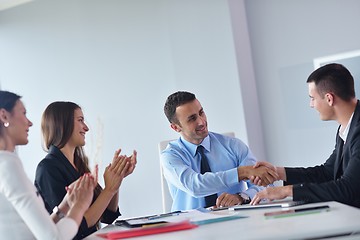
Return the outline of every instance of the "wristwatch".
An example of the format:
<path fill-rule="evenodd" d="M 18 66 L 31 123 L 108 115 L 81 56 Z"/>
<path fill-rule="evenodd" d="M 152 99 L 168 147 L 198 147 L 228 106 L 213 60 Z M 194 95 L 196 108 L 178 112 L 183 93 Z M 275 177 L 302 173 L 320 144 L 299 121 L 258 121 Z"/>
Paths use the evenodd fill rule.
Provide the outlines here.
<path fill-rule="evenodd" d="M 243 193 L 238 194 L 240 195 L 240 196 L 243 200 L 242 204 L 246 204 L 250 203 L 251 199 L 250 198 L 247 194 Z"/>
<path fill-rule="evenodd" d="M 61 209 L 58 208 L 58 206 L 55 206 L 53 210 L 53 213 L 55 213 L 59 220 L 65 217 L 65 214 L 59 210 Z"/>

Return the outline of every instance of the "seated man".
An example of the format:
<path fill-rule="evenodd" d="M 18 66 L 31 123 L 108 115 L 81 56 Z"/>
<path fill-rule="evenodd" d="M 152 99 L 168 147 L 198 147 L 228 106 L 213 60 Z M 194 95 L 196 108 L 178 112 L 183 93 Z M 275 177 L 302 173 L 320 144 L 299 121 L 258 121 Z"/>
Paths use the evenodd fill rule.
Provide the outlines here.
<path fill-rule="evenodd" d="M 260 190 L 264 188 L 250 184 L 247 180 L 252 176 L 257 176 L 261 181 L 264 187 L 278 178 L 276 171 L 265 167 L 253 168 L 256 160 L 250 150 L 241 140 L 212 132 L 208 132 L 206 115 L 200 103 L 196 98 L 194 94 L 187 92 L 175 92 L 167 98 L 164 108 L 164 112 L 170 123 L 171 128 L 182 135 L 178 140 L 170 142 L 167 147 L 161 154 L 161 162 L 164 174 L 168 184 L 170 193 L 173 199 L 172 211 L 179 210 L 187 210 L 202 207 L 219 206 L 229 206 L 242 203 L 247 202 Z"/>
<path fill-rule="evenodd" d="M 336 201 L 356 207 L 360 208 L 360 177 L 359 179 L 360 168 L 360 104 L 355 95 L 354 84 L 354 80 L 350 72 L 343 65 L 332 63 L 321 67 L 314 71 L 307 79 L 310 99 L 310 107 L 314 108 L 319 112 L 321 120 L 332 120 L 337 121 L 340 125 L 337 132 L 335 148 L 327 161 L 319 166 L 304 168 L 275 167 L 268 163 L 258 162 L 255 166 L 266 166 L 277 171 L 280 180 L 285 180 L 285 186 L 268 188 L 258 193 L 252 200 L 251 204 L 255 204 L 259 203 L 261 199 L 281 199 L 290 196 L 295 200 L 299 200 L 311 202 L 332 201 Z M 255 178 L 250 177 L 256 184 L 262 181 Z"/>

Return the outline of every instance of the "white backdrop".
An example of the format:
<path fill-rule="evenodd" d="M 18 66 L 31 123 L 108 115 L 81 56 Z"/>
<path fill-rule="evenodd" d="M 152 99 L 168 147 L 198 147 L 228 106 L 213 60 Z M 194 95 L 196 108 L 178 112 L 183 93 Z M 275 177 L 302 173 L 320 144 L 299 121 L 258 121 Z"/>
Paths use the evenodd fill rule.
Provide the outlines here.
<path fill-rule="evenodd" d="M 233 131 L 247 143 L 247 133 L 245 125 L 228 4 L 225 0 L 177 1 L 148 0 L 99 1 L 80 0 L 82 1 L 35 1 L 0 12 L 0 81 L 2 89 L 13 91 L 23 96 L 23 100 L 27 108 L 28 116 L 34 124 L 30 131 L 29 144 L 18 149 L 29 177 L 33 180 L 37 164 L 46 154 L 41 148 L 40 121 L 42 112 L 51 101 L 66 100 L 77 102 L 82 107 L 90 130 L 86 136 L 86 151 L 93 163 L 95 158 L 101 162 L 101 172 L 110 161 L 116 148 L 122 148 L 124 153 L 130 154 L 134 148 L 138 151 L 138 164 L 134 173 L 123 182 L 120 192 L 120 209 L 124 216 L 133 216 L 161 212 L 161 196 L 159 162 L 157 145 L 161 140 L 174 138 L 178 136 L 170 127 L 163 113 L 163 106 L 167 96 L 175 91 L 186 90 L 194 92 L 201 102 L 208 116 L 210 130 L 220 132 Z"/>
<path fill-rule="evenodd" d="M 171 130 L 162 110 L 166 97 L 176 90 L 188 90 L 194 92 L 200 100 L 208 116 L 210 130 L 218 132 L 234 131 L 237 136 L 246 142 L 259 158 L 267 160 L 277 165 L 298 166 L 310 166 L 324 162 L 333 149 L 337 125 L 333 122 L 321 122 L 316 111 L 310 108 L 306 80 L 313 68 L 313 59 L 321 57 L 360 49 L 360 33 L 356 24 L 360 21 L 360 1 L 356 0 L 187 0 L 110 0 L 106 1 L 91 0 L 35 1 L 0 12 L 0 87 L 23 95 L 30 119 L 34 122 L 30 134 L 28 146 L 18 148 L 28 174 L 32 180 L 36 166 L 46 153 L 41 149 L 40 128 L 41 113 L 49 103 L 56 100 L 70 100 L 82 105 L 88 125 L 91 129 L 86 138 L 86 150 L 92 160 L 98 155 L 103 167 L 110 162 L 115 149 L 121 147 L 125 153 L 130 154 L 134 148 L 139 151 L 137 169 L 121 186 L 120 207 L 125 217 L 161 212 L 160 172 L 157 145 L 161 140 L 176 138 L 177 134 Z"/>

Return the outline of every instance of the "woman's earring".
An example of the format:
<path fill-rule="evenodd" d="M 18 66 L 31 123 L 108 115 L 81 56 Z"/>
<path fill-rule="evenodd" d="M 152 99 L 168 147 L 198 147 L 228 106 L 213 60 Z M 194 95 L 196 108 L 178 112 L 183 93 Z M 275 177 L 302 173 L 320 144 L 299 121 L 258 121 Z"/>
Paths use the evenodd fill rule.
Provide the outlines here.
<path fill-rule="evenodd" d="M 5 128 L 9 127 L 9 122 L 6 122 L 3 124 Z"/>

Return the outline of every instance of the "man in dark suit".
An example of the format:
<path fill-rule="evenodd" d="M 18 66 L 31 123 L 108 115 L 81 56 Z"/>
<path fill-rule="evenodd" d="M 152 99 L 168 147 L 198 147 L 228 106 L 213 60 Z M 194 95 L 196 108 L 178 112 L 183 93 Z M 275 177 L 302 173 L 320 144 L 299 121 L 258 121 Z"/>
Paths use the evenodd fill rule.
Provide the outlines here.
<path fill-rule="evenodd" d="M 354 84 L 354 80 L 350 72 L 343 65 L 333 63 L 321 67 L 314 71 L 307 79 L 310 99 L 310 106 L 319 112 L 321 120 L 332 120 L 337 121 L 340 125 L 337 132 L 335 149 L 325 163 L 316 167 L 301 168 L 275 167 L 266 162 L 258 162 L 254 167 L 264 165 L 277 171 L 280 179 L 284 181 L 284 186 L 267 188 L 254 196 L 250 204 L 257 204 L 262 199 L 281 199 L 290 196 L 295 200 L 301 200 L 309 202 L 336 201 L 360 208 L 360 104 L 355 95 Z M 253 182 L 257 183 L 261 183 L 260 179 L 252 178 Z"/>

